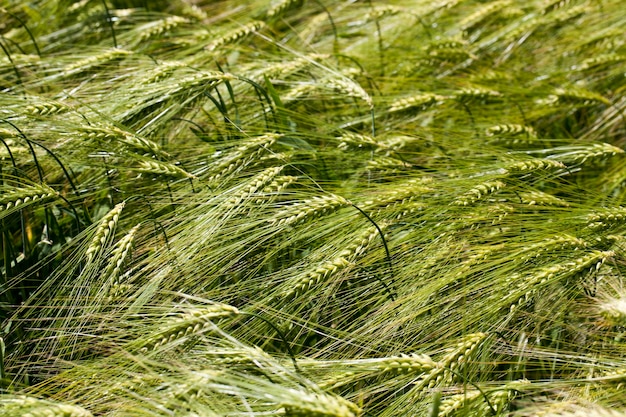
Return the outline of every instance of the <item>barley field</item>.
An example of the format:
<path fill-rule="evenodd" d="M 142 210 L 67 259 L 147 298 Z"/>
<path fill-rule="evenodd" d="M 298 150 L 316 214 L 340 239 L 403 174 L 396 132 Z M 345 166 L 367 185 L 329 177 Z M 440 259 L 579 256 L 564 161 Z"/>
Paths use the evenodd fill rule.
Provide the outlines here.
<path fill-rule="evenodd" d="M 0 0 L 0 417 L 192 417 L 239 416 L 338 417 L 407 416 L 626 417 L 626 5 L 623 0 L 31 0 Z"/>

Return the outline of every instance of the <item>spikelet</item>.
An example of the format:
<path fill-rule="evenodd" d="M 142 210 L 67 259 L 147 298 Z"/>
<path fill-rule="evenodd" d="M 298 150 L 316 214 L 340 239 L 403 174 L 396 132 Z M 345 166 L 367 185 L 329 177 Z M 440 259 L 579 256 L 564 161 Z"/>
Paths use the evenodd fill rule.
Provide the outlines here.
<path fill-rule="evenodd" d="M 289 389 L 291 395 L 293 395 L 292 399 L 283 401 L 280 405 L 284 410 L 286 416 L 295 417 L 357 417 L 361 415 L 362 411 L 357 405 L 340 397 L 328 394 L 311 393 Z"/>
<path fill-rule="evenodd" d="M 562 162 L 550 159 L 529 159 L 526 160 L 515 162 L 508 164 L 504 167 L 505 174 L 511 175 L 514 174 L 525 174 L 531 172 L 543 170 L 557 170 L 567 168 Z"/>
<path fill-rule="evenodd" d="M 36 203 L 45 201 L 56 198 L 58 194 L 56 191 L 44 184 L 37 184 L 35 185 L 22 185 L 19 187 L 15 187 L 7 185 L 0 186 L 0 216 L 3 217 L 15 211 Z"/>
<path fill-rule="evenodd" d="M 208 44 L 205 49 L 209 51 L 215 51 L 222 46 L 234 43 L 244 38 L 253 33 L 257 32 L 261 30 L 266 26 L 264 22 L 260 21 L 253 21 L 243 25 L 237 29 L 231 31 L 215 39 Z"/>
<path fill-rule="evenodd" d="M 548 24 L 553 23 L 559 25 L 567 22 L 589 12 L 591 9 L 588 5 L 584 4 L 568 8 L 563 8 L 556 11 L 547 15 L 546 23 Z"/>
<path fill-rule="evenodd" d="M 142 353 L 155 350 L 165 345 L 181 339 L 186 336 L 201 333 L 211 325 L 213 320 L 218 320 L 224 318 L 232 317 L 239 314 L 239 310 L 231 305 L 217 303 L 212 305 L 195 308 L 174 318 L 163 322 L 158 325 L 158 330 L 139 341 Z"/>
<path fill-rule="evenodd" d="M 182 24 L 190 23 L 190 20 L 179 16 L 170 16 L 166 18 L 145 24 L 136 29 L 140 32 L 139 42 L 144 42 L 153 37 L 158 36 Z"/>
<path fill-rule="evenodd" d="M 384 378 L 390 378 L 400 375 L 418 375 L 433 370 L 437 365 L 428 355 L 415 353 L 411 354 L 405 354 L 380 358 L 364 359 L 342 362 L 330 362 L 331 365 L 339 365 L 343 369 L 348 369 L 337 374 L 333 374 L 320 383 L 320 387 L 324 389 L 336 389 L 365 378 L 375 377 L 380 376 Z M 310 367 L 314 368 L 323 366 L 317 361 L 301 361 L 300 364 L 303 368 Z"/>
<path fill-rule="evenodd" d="M 467 50 L 462 48 L 439 48 L 433 50 L 429 52 L 428 56 L 431 64 L 436 64 L 437 61 L 442 61 L 455 63 L 464 61 L 468 59 L 476 59 L 476 56 Z"/>
<path fill-rule="evenodd" d="M 121 59 L 129 55 L 133 54 L 133 52 L 117 48 L 103 52 L 75 62 L 65 67 L 63 71 L 64 75 L 69 76 L 85 71 L 98 66 L 103 65 L 118 59 Z"/>
<path fill-rule="evenodd" d="M 505 187 L 507 185 L 503 182 L 498 180 L 490 180 L 492 181 L 487 181 L 474 187 L 467 192 L 462 196 L 456 199 L 453 204 L 465 206 L 473 204 L 488 195 L 492 194 Z"/>
<path fill-rule="evenodd" d="M 139 166 L 136 170 L 142 173 L 172 178 L 184 178 L 195 179 L 196 176 L 171 163 L 150 159 L 148 159 L 139 161 Z"/>
<path fill-rule="evenodd" d="M 554 11 L 563 7 L 567 5 L 572 1 L 570 0 L 545 0 L 541 6 L 542 10 L 542 13 L 545 14 Z"/>
<path fill-rule="evenodd" d="M 548 238 L 524 248 L 523 253 L 522 260 L 526 260 L 543 256 L 547 252 L 555 251 L 556 252 L 584 249 L 588 246 L 587 242 L 582 239 L 568 235 L 559 235 L 554 237 Z"/>
<path fill-rule="evenodd" d="M 74 405 L 66 404 L 24 396 L 5 395 L 0 398 L 0 414 L 8 417 L 12 416 L 29 417 L 93 417 L 92 413 L 81 407 Z"/>
<path fill-rule="evenodd" d="M 278 176 L 262 189 L 263 194 L 278 195 L 290 185 L 294 183 L 298 180 L 298 177 L 292 176 Z"/>
<path fill-rule="evenodd" d="M 133 149 L 157 156 L 168 156 L 168 154 L 163 150 L 159 144 L 151 140 L 121 129 L 113 125 L 102 125 L 98 126 L 86 126 L 79 129 L 86 137 L 90 139 L 112 141 L 117 141 Z"/>
<path fill-rule="evenodd" d="M 45 116 L 49 115 L 66 113 L 73 110 L 71 107 L 62 103 L 54 101 L 48 101 L 35 104 L 24 107 L 26 112 L 31 115 Z"/>
<path fill-rule="evenodd" d="M 490 102 L 501 97 L 503 95 L 497 91 L 480 87 L 476 87 L 472 88 L 465 88 L 458 91 L 454 94 L 453 98 L 457 101 L 465 104 L 476 103 L 483 103 Z"/>
<path fill-rule="evenodd" d="M 375 6 L 371 8 L 365 16 L 365 22 L 375 21 L 388 16 L 392 16 L 401 13 L 405 11 L 405 9 L 401 7 L 390 5 L 386 5 L 382 6 Z"/>
<path fill-rule="evenodd" d="M 605 143 L 593 143 L 591 144 L 579 145 L 573 148 L 568 152 L 559 156 L 559 159 L 567 163 L 584 163 L 591 160 L 603 160 L 619 154 L 624 154 L 624 150 L 615 146 Z"/>
<path fill-rule="evenodd" d="M 121 202 L 114 207 L 106 214 L 103 217 L 100 221 L 93 237 L 85 253 L 86 262 L 88 266 L 97 256 L 107 244 L 114 234 L 120 215 L 125 205 L 125 202 Z"/>
<path fill-rule="evenodd" d="M 104 276 L 108 278 L 109 284 L 109 291 L 113 288 L 117 288 L 120 284 L 119 280 L 123 266 L 130 254 L 134 242 L 135 236 L 141 225 L 139 224 L 134 227 L 123 237 L 117 242 L 111 253 L 111 257 L 107 266 L 103 273 Z"/>
<path fill-rule="evenodd" d="M 497 125 L 487 128 L 485 132 L 486 136 L 491 137 L 511 137 L 524 136 L 530 139 L 537 139 L 537 134 L 533 128 L 528 126 L 517 124 L 500 124 L 502 125 Z"/>
<path fill-rule="evenodd" d="M 483 394 L 477 390 L 469 390 L 462 393 L 449 396 L 442 400 L 440 405 L 438 417 L 447 417 L 453 415 L 458 411 L 463 408 L 468 407 L 468 405 L 481 398 Z"/>
<path fill-rule="evenodd" d="M 594 211 L 587 215 L 587 227 L 591 229 L 601 229 L 619 226 L 624 224 L 626 220 L 626 208 L 621 206 L 617 207 L 607 208 Z"/>
<path fill-rule="evenodd" d="M 282 99 L 284 103 L 296 102 L 303 97 L 312 93 L 318 88 L 316 84 L 308 83 L 302 83 L 288 90 Z"/>
<path fill-rule="evenodd" d="M 468 31 L 473 29 L 484 21 L 496 14 L 501 10 L 506 7 L 511 5 L 511 0 L 500 0 L 491 2 L 481 7 L 473 13 L 468 16 L 459 22 L 460 29 L 464 31 Z"/>
<path fill-rule="evenodd" d="M 144 84 L 149 84 L 158 82 L 163 80 L 171 76 L 174 71 L 179 68 L 184 68 L 189 66 L 181 61 L 166 61 L 160 63 L 155 69 L 149 72 L 145 78 L 143 78 L 141 82 Z"/>
<path fill-rule="evenodd" d="M 538 190 L 531 191 L 525 192 L 520 192 L 519 196 L 523 204 L 545 206 L 564 207 L 568 207 L 570 206 L 568 202 L 552 195 Z"/>
<path fill-rule="evenodd" d="M 208 181 L 215 181 L 235 172 L 245 166 L 250 162 L 253 161 L 275 143 L 282 135 L 273 133 L 269 133 L 264 135 L 251 139 L 226 156 L 219 158 L 217 163 L 210 167 L 211 176 L 209 176 Z"/>
<path fill-rule="evenodd" d="M 415 110 L 415 112 L 422 111 L 442 101 L 445 97 L 439 95 L 428 93 L 424 93 L 398 99 L 392 102 L 388 110 L 390 112 L 397 112 L 410 109 Z"/>
<path fill-rule="evenodd" d="M 594 70 L 598 68 L 598 67 L 614 65 L 626 61 L 626 55 L 622 54 L 612 53 L 608 53 L 595 56 L 584 60 L 579 66 L 575 67 L 576 70 L 584 71 L 592 69 Z"/>
<path fill-rule="evenodd" d="M 610 101 L 604 97 L 596 93 L 579 88 L 560 88 L 555 90 L 553 94 L 546 99 L 538 101 L 542 104 L 561 105 L 569 105 L 577 107 L 585 107 L 600 104 L 610 105 Z"/>
<path fill-rule="evenodd" d="M 351 203 L 343 197 L 332 194 L 306 200 L 300 203 L 296 203 L 278 212 L 270 222 L 279 226 L 285 226 L 299 224 L 303 223 L 310 219 L 324 215 L 335 211 L 343 207 L 351 205 Z"/>
<path fill-rule="evenodd" d="M 368 106 L 371 110 L 373 107 L 373 103 L 372 99 L 366 91 L 355 81 L 349 78 L 340 78 L 330 78 L 325 80 L 325 86 L 339 93 L 348 97 L 360 99 L 364 101 Z"/>
<path fill-rule="evenodd" d="M 290 11 L 294 9 L 302 6 L 304 0 L 280 0 L 273 3 L 270 8 L 265 15 L 267 19 L 271 19 L 279 17 Z"/>
<path fill-rule="evenodd" d="M 355 133 L 349 132 L 351 133 L 346 133 L 336 139 L 341 142 L 337 146 L 339 149 L 346 150 L 351 147 L 360 149 L 365 148 L 367 149 L 372 148 L 376 148 L 380 145 L 375 139 L 369 136 L 361 134 Z"/>

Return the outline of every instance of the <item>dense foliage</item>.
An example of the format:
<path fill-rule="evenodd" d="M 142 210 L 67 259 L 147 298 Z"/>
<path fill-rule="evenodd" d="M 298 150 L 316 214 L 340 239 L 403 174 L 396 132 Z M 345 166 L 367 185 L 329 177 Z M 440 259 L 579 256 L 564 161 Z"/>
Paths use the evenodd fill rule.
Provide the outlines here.
<path fill-rule="evenodd" d="M 626 94 L 626 11 L 622 0 L 454 0 L 342 1 L 322 0 L 132 1 L 4 0 L 0 15 L 0 378 L 0 415 L 5 416 L 414 416 L 626 416 L 626 236 Z"/>

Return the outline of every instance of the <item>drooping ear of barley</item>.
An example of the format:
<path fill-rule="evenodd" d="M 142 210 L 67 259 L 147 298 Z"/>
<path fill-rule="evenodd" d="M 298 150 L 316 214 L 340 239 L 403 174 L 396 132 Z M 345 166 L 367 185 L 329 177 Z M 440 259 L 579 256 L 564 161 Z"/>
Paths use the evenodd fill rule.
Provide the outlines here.
<path fill-rule="evenodd" d="M 284 401 L 279 405 L 284 408 L 284 411 L 287 416 L 300 417 L 356 417 L 361 415 L 361 409 L 355 404 L 340 397 L 328 394 L 312 393 L 293 390 L 293 401 Z"/>
<path fill-rule="evenodd" d="M 115 60 L 122 59 L 133 54 L 132 51 L 116 48 L 115 48 L 77 61 L 65 67 L 62 73 L 67 77 L 72 76 L 91 69 L 95 67 L 107 64 Z"/>
<path fill-rule="evenodd" d="M 493 180 L 491 181 L 487 181 L 474 187 L 458 198 L 453 203 L 457 205 L 466 206 L 471 205 L 482 199 L 486 196 L 492 194 L 505 187 L 507 185 L 503 181 L 497 180 Z"/>
<path fill-rule="evenodd" d="M 6 184 L 0 186 L 1 193 L 0 196 L 0 219 L 16 211 L 38 203 L 42 203 L 53 199 L 57 197 L 58 193 L 47 185 L 43 184 L 13 186 Z"/>
<path fill-rule="evenodd" d="M 182 178 L 195 179 L 196 176 L 173 164 L 152 159 L 144 159 L 139 161 L 137 171 L 142 173 L 171 178 Z"/>
<path fill-rule="evenodd" d="M 186 312 L 175 317 L 158 324 L 158 329 L 139 340 L 133 343 L 133 345 L 138 344 L 142 352 L 147 352 L 152 351 L 190 335 L 199 334 L 208 329 L 211 325 L 213 320 L 217 320 L 238 315 L 240 310 L 232 306 L 224 304 L 216 304 L 190 309 Z"/>
<path fill-rule="evenodd" d="M 4 416 L 39 417 L 93 417 L 93 414 L 84 408 L 74 405 L 66 404 L 24 396 L 7 395 L 5 394 L 0 397 L 0 414 Z"/>
<path fill-rule="evenodd" d="M 211 41 L 205 48 L 206 50 L 211 51 L 217 51 L 221 47 L 227 44 L 234 43 L 242 39 L 251 34 L 259 31 L 263 29 L 266 25 L 263 21 L 252 21 L 217 38 Z"/>
<path fill-rule="evenodd" d="M 207 181 L 215 181 L 220 180 L 229 175 L 241 169 L 261 155 L 265 153 L 282 135 L 273 133 L 269 133 L 251 139 L 219 159 L 216 164 L 209 167 L 210 173 Z"/>
<path fill-rule="evenodd" d="M 349 201 L 342 197 L 337 195 L 332 194 L 313 198 L 300 203 L 295 203 L 288 207 L 277 212 L 270 221 L 273 224 L 280 226 L 288 226 L 303 223 L 310 219 L 331 213 L 343 207 L 352 205 Z"/>

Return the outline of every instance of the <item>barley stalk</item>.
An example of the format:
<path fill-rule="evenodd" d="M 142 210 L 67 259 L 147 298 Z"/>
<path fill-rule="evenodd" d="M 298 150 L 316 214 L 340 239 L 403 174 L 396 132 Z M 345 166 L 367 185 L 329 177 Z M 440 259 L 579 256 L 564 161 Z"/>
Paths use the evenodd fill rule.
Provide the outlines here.
<path fill-rule="evenodd" d="M 112 125 L 102 125 L 98 126 L 89 126 L 81 127 L 80 130 L 84 135 L 90 139 L 112 141 L 117 141 L 133 149 L 145 152 L 157 156 L 168 156 L 168 154 L 163 150 L 159 144 L 151 140 L 121 129 Z"/>
<path fill-rule="evenodd" d="M 570 206 L 568 202 L 552 195 L 538 190 L 526 192 L 520 192 L 519 196 L 523 204 L 545 206 L 562 207 L 568 207 Z"/>
<path fill-rule="evenodd" d="M 111 209 L 100 221 L 93 237 L 85 253 L 86 261 L 87 265 L 91 264 L 93 260 L 97 257 L 108 242 L 114 233 L 119 219 L 119 216 L 125 205 L 125 202 L 121 202 Z"/>
<path fill-rule="evenodd" d="M 298 177 L 292 176 L 278 176 L 261 190 L 265 194 L 276 195 L 280 195 L 282 191 L 298 180 Z"/>
<path fill-rule="evenodd" d="M 597 93 L 579 88 L 559 88 L 553 91 L 555 92 L 545 100 L 541 101 L 539 103 L 570 105 L 578 107 L 585 107 L 594 105 L 599 103 L 601 104 L 610 105 L 610 101 Z"/>
<path fill-rule="evenodd" d="M 368 22 L 372 21 L 376 21 L 384 17 L 396 15 L 405 12 L 404 8 L 398 6 L 388 5 L 382 6 L 375 6 L 371 8 L 365 16 L 365 21 Z"/>
<path fill-rule="evenodd" d="M 550 251 L 558 251 L 556 252 L 582 249 L 587 247 L 589 245 L 582 239 L 568 235 L 561 235 L 547 238 L 540 242 L 530 245 L 523 250 L 524 254 L 521 258 L 525 260 L 539 257 Z"/>
<path fill-rule="evenodd" d="M 143 84 L 150 84 L 158 82 L 170 77 L 175 70 L 181 68 L 185 68 L 189 66 L 181 61 L 166 61 L 160 63 L 154 70 L 150 71 L 147 75 L 142 81 Z"/>

